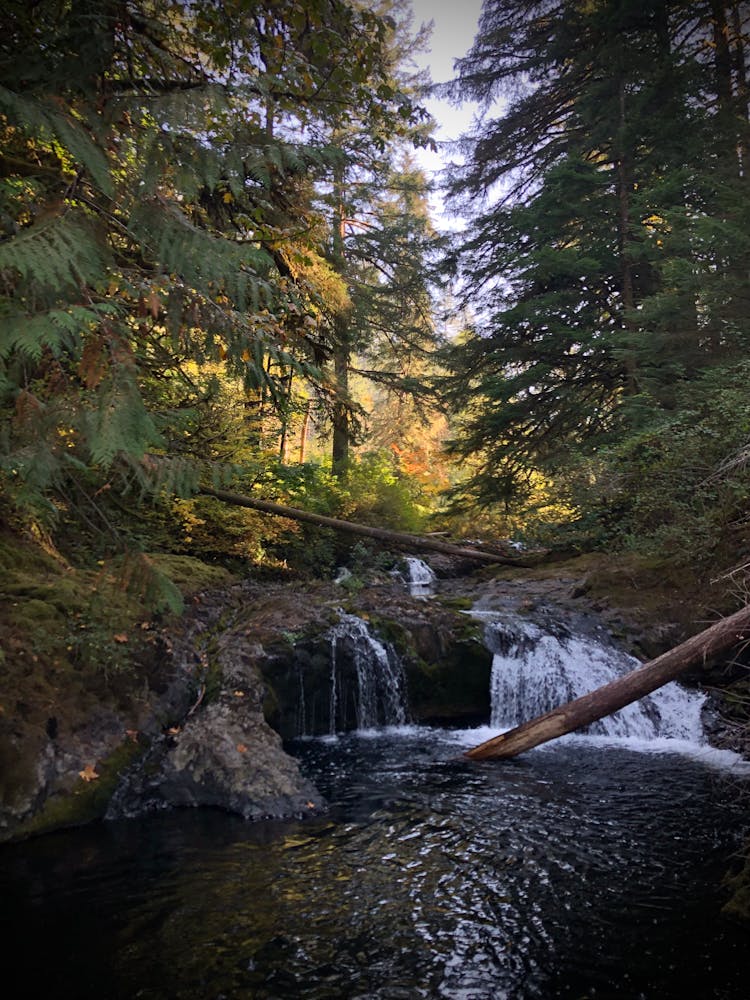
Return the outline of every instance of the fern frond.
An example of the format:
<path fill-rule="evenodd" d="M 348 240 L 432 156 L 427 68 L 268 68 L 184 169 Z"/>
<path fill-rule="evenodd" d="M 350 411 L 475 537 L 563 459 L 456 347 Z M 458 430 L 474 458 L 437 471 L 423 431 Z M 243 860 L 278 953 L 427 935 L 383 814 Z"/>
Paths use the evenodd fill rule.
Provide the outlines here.
<path fill-rule="evenodd" d="M 170 610 L 179 615 L 183 609 L 183 600 L 181 592 L 169 577 L 157 567 L 144 552 L 130 551 L 123 556 L 116 578 L 116 582 L 122 590 L 138 598 L 142 603 L 156 611 Z"/>
<path fill-rule="evenodd" d="M 96 408 L 81 414 L 81 422 L 92 463 L 106 468 L 111 465 L 116 456 L 123 452 L 136 459 L 143 456 L 147 449 L 159 445 L 160 436 L 152 415 L 148 412 L 143 398 L 134 382 L 126 376 L 123 370 L 119 368 L 116 380 L 99 393 Z"/>
<path fill-rule="evenodd" d="M 81 213 L 66 212 L 27 228 L 0 243 L 0 271 L 14 271 L 32 285 L 57 291 L 79 283 L 93 284 L 102 278 L 109 259 L 107 250 L 96 237 L 93 228 Z"/>
<path fill-rule="evenodd" d="M 158 260 L 164 270 L 177 274 L 191 287 L 212 298 L 222 291 L 242 310 L 257 307 L 262 296 L 268 298 L 270 293 L 266 279 L 272 266 L 271 258 L 257 246 L 237 243 L 229 239 L 214 235 L 192 224 L 179 210 L 152 200 L 140 205 L 131 217 L 130 226 L 133 233 L 141 239 L 149 255 Z"/>
<path fill-rule="evenodd" d="M 46 348 L 57 358 L 65 350 L 72 352 L 77 350 L 82 335 L 100 324 L 103 316 L 113 313 L 112 304 L 88 307 L 73 305 L 66 309 L 58 308 L 31 315 L 19 312 L 0 312 L 0 358 L 7 359 L 14 351 L 31 361 L 38 361 Z"/>
<path fill-rule="evenodd" d="M 108 161 L 103 150 L 89 135 L 81 122 L 71 115 L 63 113 L 59 106 L 46 101 L 24 97 L 0 85 L 0 106 L 9 119 L 24 133 L 47 142 L 54 138 L 61 144 L 76 164 L 87 172 L 97 187 L 106 195 L 112 197 L 113 187 Z"/>
<path fill-rule="evenodd" d="M 126 455 L 122 456 L 135 483 L 139 488 L 141 497 L 147 496 L 174 495 L 185 498 L 193 496 L 198 490 L 206 470 L 206 463 L 187 456 L 161 455 L 147 453 L 137 460 L 132 456 Z"/>

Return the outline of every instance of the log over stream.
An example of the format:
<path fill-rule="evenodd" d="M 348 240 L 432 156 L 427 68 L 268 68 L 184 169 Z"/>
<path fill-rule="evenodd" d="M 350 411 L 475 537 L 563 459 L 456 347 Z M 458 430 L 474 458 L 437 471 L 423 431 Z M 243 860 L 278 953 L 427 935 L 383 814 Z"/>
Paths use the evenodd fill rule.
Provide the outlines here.
<path fill-rule="evenodd" d="M 502 759 L 511 758 L 542 744 L 579 729 L 615 712 L 658 689 L 689 669 L 706 664 L 710 660 L 725 654 L 750 637 L 750 606 L 745 606 L 734 614 L 721 620 L 653 660 L 615 680 L 538 717 L 522 724 L 469 750 L 466 755 L 473 759 Z"/>

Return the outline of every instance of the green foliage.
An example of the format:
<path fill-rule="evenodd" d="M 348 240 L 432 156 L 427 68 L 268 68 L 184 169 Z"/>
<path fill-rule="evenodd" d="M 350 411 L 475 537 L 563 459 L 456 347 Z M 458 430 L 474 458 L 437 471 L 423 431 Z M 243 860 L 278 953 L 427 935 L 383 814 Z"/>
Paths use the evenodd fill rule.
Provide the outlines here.
<path fill-rule="evenodd" d="M 445 351 L 452 376 L 442 384 L 459 417 L 453 451 L 471 462 L 461 491 L 465 506 L 505 504 L 505 512 L 544 532 L 557 518 L 535 508 L 534 492 L 541 476 L 589 542 L 642 546 L 705 560 L 711 550 L 727 558 L 736 542 L 745 482 L 721 463 L 742 452 L 746 406 L 734 372 L 743 368 L 750 334 L 746 306 L 750 270 L 749 209 L 743 163 L 750 132 L 745 94 L 748 13 L 721 3 L 678 4 L 622 2 L 544 4 L 496 0 L 484 6 L 480 33 L 462 65 L 455 93 L 486 102 L 487 117 L 467 144 L 468 157 L 452 176 L 453 197 L 475 214 L 448 263 L 462 278 L 476 320 L 466 339 Z M 497 95 L 508 98 L 497 116 Z M 719 399 L 732 400 L 724 414 Z"/>
<path fill-rule="evenodd" d="M 675 564 L 694 567 L 695 572 L 741 565 L 750 552 L 750 525 L 747 520 L 750 486 L 750 364 L 744 362 L 727 368 L 713 369 L 676 392 L 677 412 L 662 424 L 629 437 L 587 469 L 589 481 L 575 484 L 581 504 L 590 512 L 608 544 L 647 554 L 655 554 Z"/>
<path fill-rule="evenodd" d="M 72 617 L 65 640 L 69 660 L 75 669 L 84 670 L 91 673 L 100 672 L 108 679 L 118 674 L 132 672 L 134 655 L 139 651 L 129 642 L 118 642 L 103 609 L 100 607 L 92 611 L 80 612 Z"/>
<path fill-rule="evenodd" d="M 274 436 L 288 425 L 300 398 L 314 403 L 322 420 L 336 394 L 326 367 L 334 346 L 333 317 L 349 306 L 346 278 L 329 263 L 330 218 L 323 193 L 334 171 L 346 162 L 356 171 L 389 172 L 396 143 L 426 141 L 425 114 L 398 65 L 403 56 L 388 6 L 377 12 L 346 0 L 275 0 L 269 3 L 218 5 L 212 1 L 131 4 L 126 19 L 112 5 L 9 4 L 0 49 L 0 496 L 23 520 L 55 532 L 65 547 L 76 535 L 75 519 L 93 531 L 85 556 L 125 556 L 129 586 L 158 609 L 177 609 L 178 595 L 139 552 L 155 538 L 184 552 L 233 559 L 272 560 L 286 530 L 247 512 L 225 512 L 203 499 L 190 501 L 201 480 L 219 484 L 239 466 L 252 484 L 263 478 Z M 387 199 L 377 209 L 395 225 L 396 207 Z M 354 121 L 358 138 L 347 146 L 340 138 Z"/>

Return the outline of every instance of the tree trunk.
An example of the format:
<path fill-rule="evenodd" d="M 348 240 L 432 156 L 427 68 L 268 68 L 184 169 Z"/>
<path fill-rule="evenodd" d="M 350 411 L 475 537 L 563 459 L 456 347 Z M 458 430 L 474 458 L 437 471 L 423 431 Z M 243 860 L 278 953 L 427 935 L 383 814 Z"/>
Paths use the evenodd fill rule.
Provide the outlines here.
<path fill-rule="evenodd" d="M 282 380 L 284 391 L 284 402 L 281 408 L 280 421 L 279 460 L 282 465 L 288 465 L 289 441 L 289 422 L 291 410 L 292 391 L 293 381 L 293 372 L 291 368 Z"/>
<path fill-rule="evenodd" d="M 306 450 L 310 424 L 312 407 L 312 400 L 307 401 L 300 435 L 299 456 L 299 463 L 304 465 L 306 458 Z"/>
<path fill-rule="evenodd" d="M 623 311 L 622 322 L 626 337 L 624 359 L 627 381 L 627 390 L 630 395 L 635 395 L 639 390 L 636 356 L 635 333 L 632 315 L 635 308 L 635 295 L 633 277 L 633 267 L 630 252 L 632 234 L 631 215 L 632 169 L 626 144 L 627 126 L 626 92 L 624 75 L 620 73 L 618 83 L 618 110 L 619 116 L 615 147 L 616 152 L 615 165 L 618 230 L 618 250 L 619 254 L 622 307 Z"/>
<path fill-rule="evenodd" d="M 350 359 L 350 352 L 348 344 L 348 316 L 338 316 L 335 324 L 336 336 L 333 358 L 334 366 L 335 398 L 332 411 L 332 471 L 335 476 L 344 479 L 349 465 L 350 421 L 349 373 Z"/>
<path fill-rule="evenodd" d="M 350 422 L 349 371 L 351 357 L 351 340 L 349 328 L 350 310 L 345 309 L 336 316 L 334 326 L 334 344 L 333 353 L 335 396 L 332 412 L 332 473 L 342 479 L 346 477 L 349 461 L 349 451 L 351 431 Z M 337 167 L 334 172 L 333 187 L 335 202 L 332 238 L 332 254 L 334 267 L 339 275 L 344 276 L 346 272 L 344 184 L 343 168 Z"/>
<path fill-rule="evenodd" d="M 616 680 L 490 740 L 468 751 L 466 756 L 475 759 L 499 759 L 513 757 L 525 751 L 594 722 L 649 694 L 690 668 L 704 664 L 710 659 L 726 653 L 739 643 L 750 638 L 750 604 L 729 617 L 723 619 L 664 654 Z"/>
<path fill-rule="evenodd" d="M 466 548 L 426 537 L 374 527 L 316 514 L 272 502 L 220 490 L 204 487 L 200 492 L 228 503 L 319 526 L 366 537 L 386 542 L 396 547 L 414 551 L 430 550 L 486 564 L 531 565 L 520 557 Z"/>
<path fill-rule="evenodd" d="M 711 5 L 715 77 L 717 94 L 720 110 L 725 113 L 731 113 L 733 100 L 732 89 L 732 64 L 726 6 L 723 0 L 712 0 Z"/>

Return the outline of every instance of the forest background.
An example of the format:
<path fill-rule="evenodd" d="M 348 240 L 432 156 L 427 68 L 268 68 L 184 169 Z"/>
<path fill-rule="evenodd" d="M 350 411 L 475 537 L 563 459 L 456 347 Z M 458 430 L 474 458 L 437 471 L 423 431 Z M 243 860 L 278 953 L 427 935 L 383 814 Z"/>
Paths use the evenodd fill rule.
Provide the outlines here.
<path fill-rule="evenodd" d="M 434 141 L 424 102 L 431 83 L 413 62 L 427 35 L 402 1 L 308 0 L 69 3 L 7 3 L 0 38 L 0 491 L 4 661 L 28 649 L 44 668 L 125 664 L 135 642 L 127 630 L 147 614 L 180 610 L 184 593 L 231 572 L 332 574 L 339 563 L 388 559 L 323 531 L 218 503 L 198 490 L 208 484 L 382 527 L 523 542 L 569 553 L 598 551 L 700 587 L 723 580 L 722 604 L 744 595 L 750 551 L 750 441 L 748 121 L 748 4 L 705 0 L 486 1 L 475 42 L 444 94 L 477 103 L 483 114 L 461 143 L 444 183 L 452 210 L 468 221 L 462 231 L 439 232 L 429 213 L 429 184 L 414 155 Z"/>

